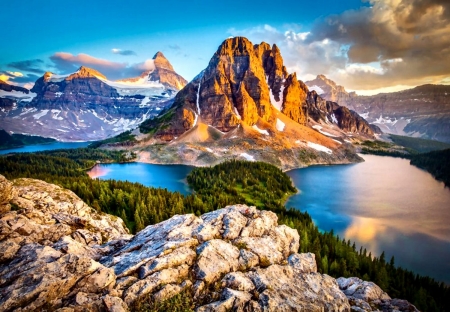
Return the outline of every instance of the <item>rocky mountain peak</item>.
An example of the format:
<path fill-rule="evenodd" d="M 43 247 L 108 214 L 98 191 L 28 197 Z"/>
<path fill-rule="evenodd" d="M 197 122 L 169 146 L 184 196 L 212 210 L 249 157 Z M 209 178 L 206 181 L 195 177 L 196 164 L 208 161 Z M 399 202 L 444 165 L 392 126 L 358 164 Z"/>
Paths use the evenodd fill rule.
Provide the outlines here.
<path fill-rule="evenodd" d="M 82 66 L 75 72 L 67 77 L 68 80 L 79 78 L 96 78 L 107 79 L 103 74 L 96 70 L 88 67 Z"/>
<path fill-rule="evenodd" d="M 158 51 L 153 57 L 154 63 L 156 68 L 163 68 L 174 72 L 174 68 L 173 67 L 167 59 L 162 52 Z"/>
<path fill-rule="evenodd" d="M 286 79 L 288 75 L 281 56 L 279 49 L 276 45 L 271 46 L 264 42 L 254 45 L 246 37 L 235 37 L 224 40 L 212 57 L 207 68 L 190 83 L 177 95 L 173 107 L 176 112 L 170 126 L 156 135 L 170 140 L 194 127 L 199 120 L 220 130 L 226 132 L 236 128 L 242 122 L 252 127 L 260 120 L 272 125 L 276 122 L 276 110 L 282 111 L 284 107 L 289 107 L 295 116 L 294 120 L 303 123 L 306 119 L 300 102 L 307 96 L 300 96 L 298 100 L 294 100 L 294 93 L 300 94 L 299 83 L 295 80 L 295 86 L 286 87 L 285 83 L 292 83 Z M 284 98 L 289 98 L 292 102 L 282 106 Z M 291 109 L 295 105 L 299 105 L 297 109 Z"/>

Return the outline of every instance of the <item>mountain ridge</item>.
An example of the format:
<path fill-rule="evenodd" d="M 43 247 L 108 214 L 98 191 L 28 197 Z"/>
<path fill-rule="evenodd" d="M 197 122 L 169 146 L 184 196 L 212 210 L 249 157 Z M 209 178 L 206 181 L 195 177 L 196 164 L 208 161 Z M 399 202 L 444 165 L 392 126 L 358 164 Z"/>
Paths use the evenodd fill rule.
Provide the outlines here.
<path fill-rule="evenodd" d="M 360 96 L 353 92 L 348 93 L 345 89 L 323 75 L 319 75 L 313 80 L 305 83 L 311 87 L 318 86 L 323 92 L 322 96 L 328 100 L 336 100 L 339 104 L 347 107 L 355 111 L 366 119 L 371 123 L 381 128 L 383 132 L 424 138 L 437 140 L 450 143 L 450 86 L 442 85 L 426 84 L 409 89 L 396 92 L 384 93 L 368 96 Z"/>
<path fill-rule="evenodd" d="M 37 80 L 33 88 L 24 96 L 15 91 L 0 91 L 0 117 L 3 129 L 10 132 L 31 134 L 55 138 L 64 141 L 86 141 L 104 139 L 134 128 L 149 117 L 154 116 L 171 104 L 174 96 L 184 85 L 185 80 L 173 71 L 173 68 L 163 54 L 159 52 L 155 54 L 156 66 L 152 73 L 144 72 L 145 78 L 126 82 L 122 81 L 111 81 L 99 71 L 82 65 L 76 72 L 65 75 L 59 75 L 47 72 Z"/>

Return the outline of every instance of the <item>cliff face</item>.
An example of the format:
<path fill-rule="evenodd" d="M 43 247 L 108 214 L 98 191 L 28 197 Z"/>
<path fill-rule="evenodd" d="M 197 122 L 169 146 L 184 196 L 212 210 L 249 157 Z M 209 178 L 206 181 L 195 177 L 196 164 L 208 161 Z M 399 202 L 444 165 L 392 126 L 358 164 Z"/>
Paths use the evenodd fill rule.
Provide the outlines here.
<path fill-rule="evenodd" d="M 375 133 L 381 133 L 380 129 L 372 126 L 362 117 L 352 110 L 350 110 L 344 106 L 340 106 L 338 103 L 326 100 L 317 94 L 317 92 L 313 90 L 308 93 L 307 100 L 307 106 L 308 116 L 317 122 L 324 121 L 327 123 L 336 123 L 340 128 L 348 133 L 353 133 L 365 135 L 369 137 L 373 137 Z"/>
<path fill-rule="evenodd" d="M 177 215 L 164 222 L 149 226 L 133 237 L 128 234 L 121 219 L 96 212 L 71 192 L 38 180 L 20 179 L 10 182 L 0 175 L 0 293 L 0 312 L 21 309 L 25 311 L 66 309 L 60 311 L 126 311 L 144 298 L 154 301 L 161 301 L 172 297 L 184 290 L 192 291 L 197 311 L 351 311 L 370 311 L 375 308 L 385 311 L 417 311 L 414 306 L 403 300 L 392 299 L 375 284 L 354 278 L 336 280 L 327 275 L 318 274 L 314 254 L 298 254 L 299 238 L 298 232 L 284 225 L 278 225 L 276 215 L 269 211 L 259 211 L 252 207 L 241 205 L 231 206 L 199 216 L 189 215 Z"/>
<path fill-rule="evenodd" d="M 318 92 L 323 99 L 333 101 L 354 111 L 365 118 L 369 122 L 380 128 L 383 132 L 404 135 L 414 136 L 438 140 L 445 142 L 450 142 L 450 86 L 442 85 L 423 85 L 407 90 L 389 93 L 383 93 L 370 96 L 359 96 L 352 92 L 348 93 L 344 87 L 338 85 L 333 81 L 320 74 L 316 79 L 306 82 L 309 88 Z"/>
<path fill-rule="evenodd" d="M 254 45 L 244 37 L 236 37 L 223 42 L 210 61 L 208 67 L 183 89 L 176 97 L 172 108 L 174 113 L 173 118 L 157 131 L 157 137 L 167 140 L 171 140 L 195 126 L 197 121 L 201 121 L 222 131 L 227 132 L 237 127 L 242 122 L 250 126 L 255 125 L 259 119 L 270 124 L 274 124 L 276 120 L 275 116 L 276 110 L 283 112 L 300 124 L 304 124 L 306 120 L 305 113 L 302 109 L 302 103 L 306 97 L 297 80 L 295 75 L 287 75 L 279 50 L 275 45 L 271 47 L 265 43 Z M 149 128 L 156 127 L 160 124 L 156 121 L 153 123 L 149 121 Z"/>

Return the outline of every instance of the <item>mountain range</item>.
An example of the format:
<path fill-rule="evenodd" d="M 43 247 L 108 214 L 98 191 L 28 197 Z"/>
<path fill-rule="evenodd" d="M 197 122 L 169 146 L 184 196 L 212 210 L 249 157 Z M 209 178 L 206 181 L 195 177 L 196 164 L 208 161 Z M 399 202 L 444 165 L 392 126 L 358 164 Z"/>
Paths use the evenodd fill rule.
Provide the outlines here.
<path fill-rule="evenodd" d="M 355 111 L 361 116 L 371 123 L 378 126 L 383 132 L 395 134 L 419 137 L 450 143 L 450 86 L 446 85 L 434 85 L 430 84 L 418 86 L 414 88 L 402 91 L 390 93 L 385 93 L 369 96 L 360 96 L 353 92 L 347 92 L 344 87 L 337 84 L 323 75 L 319 75 L 314 79 L 305 83 L 310 89 L 314 90 L 324 98 L 330 101 L 334 101 Z"/>
<path fill-rule="evenodd" d="M 224 41 L 212 57 L 207 68 L 202 71 L 176 95 L 172 106 L 159 116 L 148 120 L 141 124 L 140 131 L 149 134 L 150 139 L 136 146 L 148 161 L 162 163 L 180 163 L 202 165 L 207 165 L 219 162 L 225 159 L 238 157 L 250 160 L 260 160 L 272 163 L 285 169 L 297 167 L 312 163 L 346 163 L 360 160 L 349 143 L 355 138 L 374 138 L 374 131 L 368 123 L 354 112 L 333 102 L 324 100 L 314 92 L 310 92 L 305 84 L 293 73 L 288 73 L 279 50 L 277 46 L 264 43 L 254 45 L 245 37 L 235 37 Z"/>
<path fill-rule="evenodd" d="M 162 53 L 158 51 L 152 59 L 153 69 L 145 72 L 139 77 L 118 81 L 110 81 L 101 73 L 93 69 L 81 66 L 75 73 L 67 75 L 58 75 L 48 72 L 38 79 L 31 90 L 9 85 L 5 82 L 0 83 L 0 119 L 3 129 L 9 132 L 30 134 L 56 138 L 65 141 L 82 141 L 103 139 L 134 128 L 146 119 L 156 115 L 172 103 L 174 95 L 186 84 L 186 80 L 175 72 L 172 66 Z"/>

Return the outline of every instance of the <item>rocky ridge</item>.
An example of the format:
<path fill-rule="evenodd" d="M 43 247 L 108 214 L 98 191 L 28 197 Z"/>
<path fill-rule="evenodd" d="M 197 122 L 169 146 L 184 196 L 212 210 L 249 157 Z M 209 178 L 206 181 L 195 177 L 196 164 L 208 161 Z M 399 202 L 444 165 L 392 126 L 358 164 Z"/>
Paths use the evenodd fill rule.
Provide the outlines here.
<path fill-rule="evenodd" d="M 185 290 L 193 293 L 197 311 L 351 311 L 372 311 L 379 309 L 386 311 L 418 311 L 406 301 L 392 299 L 374 284 L 354 278 L 336 280 L 330 276 L 317 273 L 314 253 L 298 254 L 299 238 L 298 232 L 284 225 L 278 225 L 276 214 L 241 205 L 230 206 L 197 217 L 193 215 L 178 215 L 158 224 L 149 226 L 134 236 L 129 235 L 121 219 L 96 212 L 85 204 L 72 192 L 38 180 L 18 179 L 11 182 L 0 176 L 0 247 L 3 251 L 0 261 L 0 311 L 33 311 L 38 310 L 67 311 L 128 311 L 143 299 L 155 301 L 165 300 Z"/>
<path fill-rule="evenodd" d="M 437 140 L 450 143 L 450 86 L 442 85 L 423 85 L 410 89 L 397 92 L 388 93 L 384 93 L 368 96 L 360 96 L 352 92 L 347 92 L 344 87 L 338 85 L 333 81 L 327 78 L 323 75 L 318 75 L 316 79 L 306 82 L 309 88 L 314 89 L 326 100 L 337 102 L 338 104 L 355 111 L 369 122 L 377 126 L 384 132 L 388 133 L 418 137 Z"/>
<path fill-rule="evenodd" d="M 145 72 L 139 78 L 121 81 L 110 81 L 101 73 L 93 69 L 82 66 L 74 73 L 67 75 L 58 75 L 48 72 L 38 79 L 30 92 L 6 91 L 0 90 L 0 117 L 1 127 L 8 132 L 23 133 L 55 138 L 63 141 L 94 140 L 104 139 L 136 127 L 142 122 L 150 117 L 158 115 L 160 111 L 171 105 L 175 95 L 187 82 L 176 73 L 168 60 L 160 52 L 155 55 L 153 61 L 154 69 L 150 72 Z"/>
<path fill-rule="evenodd" d="M 363 118 L 333 103 L 324 100 L 314 92 L 310 92 L 305 84 L 293 73 L 289 74 L 284 65 L 280 51 L 277 46 L 264 43 L 254 45 L 245 37 L 236 37 L 225 40 L 219 47 L 211 59 L 208 66 L 178 93 L 171 108 L 160 115 L 141 124 L 140 131 L 148 135 L 133 148 L 140 156 L 140 161 L 165 164 L 212 165 L 228 159 L 243 159 L 268 162 L 286 170 L 313 164 L 327 164 L 348 163 L 362 161 L 356 154 L 351 144 L 355 140 L 373 138 L 373 131 Z"/>
<path fill-rule="evenodd" d="M 144 128 L 156 130 L 154 137 L 166 141 L 171 141 L 196 126 L 198 122 L 202 122 L 223 132 L 228 132 L 243 124 L 253 126 L 262 121 L 276 127 L 277 115 L 281 113 L 300 125 L 307 125 L 309 114 L 318 122 L 316 111 L 321 110 L 323 114 L 330 115 L 340 106 L 335 103 L 329 106 L 327 111 L 324 105 L 316 103 L 324 100 L 316 95 L 311 94 L 305 84 L 297 78 L 295 73 L 288 74 L 277 46 L 264 43 L 254 45 L 247 39 L 243 37 L 236 37 L 225 40 L 219 47 L 211 59 L 207 68 L 191 81 L 175 98 L 171 111 L 172 115 L 163 121 L 156 119 L 148 121 Z M 374 136 L 368 124 L 364 127 L 346 127 L 347 123 L 339 124 L 339 120 L 329 118 L 328 123 L 335 123 L 338 127 L 342 125 L 344 131 L 357 133 L 361 135 Z M 353 115 L 340 114 L 346 118 L 353 118 Z M 360 124 L 365 123 L 364 119 L 360 118 Z"/>

